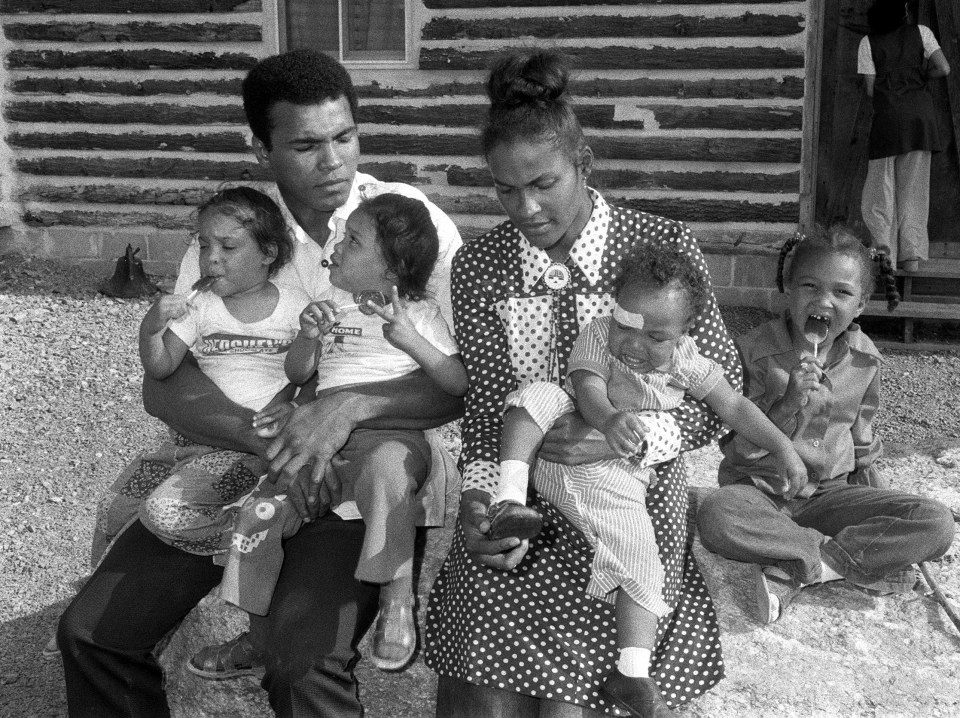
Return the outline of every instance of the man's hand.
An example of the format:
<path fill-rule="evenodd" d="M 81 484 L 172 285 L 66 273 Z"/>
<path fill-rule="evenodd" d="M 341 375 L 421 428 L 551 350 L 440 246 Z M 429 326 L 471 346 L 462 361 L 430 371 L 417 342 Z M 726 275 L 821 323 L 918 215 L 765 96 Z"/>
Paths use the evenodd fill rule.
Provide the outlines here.
<path fill-rule="evenodd" d="M 463 527 L 466 551 L 473 561 L 481 565 L 502 570 L 514 569 L 524 557 L 529 547 L 529 541 L 511 537 L 498 540 L 491 540 L 486 537 L 490 525 L 487 517 L 487 513 L 490 497 L 485 492 L 477 490 L 468 490 L 461 495 L 460 508 L 460 520 Z"/>
<path fill-rule="evenodd" d="M 300 407 L 289 414 L 283 427 L 267 448 L 265 456 L 269 462 L 269 472 L 278 490 L 286 490 L 302 518 L 315 519 L 323 506 L 335 506 L 340 503 L 340 484 L 335 472 L 327 470 L 330 460 L 347 442 L 355 426 L 350 407 L 351 398 L 347 395 L 334 393 Z"/>
<path fill-rule="evenodd" d="M 611 447 L 604 435 L 587 424 L 577 412 L 571 412 L 559 418 L 551 429 L 545 436 L 538 456 L 545 460 L 570 466 L 590 463 L 605 459 L 614 459 L 619 457 Z"/>

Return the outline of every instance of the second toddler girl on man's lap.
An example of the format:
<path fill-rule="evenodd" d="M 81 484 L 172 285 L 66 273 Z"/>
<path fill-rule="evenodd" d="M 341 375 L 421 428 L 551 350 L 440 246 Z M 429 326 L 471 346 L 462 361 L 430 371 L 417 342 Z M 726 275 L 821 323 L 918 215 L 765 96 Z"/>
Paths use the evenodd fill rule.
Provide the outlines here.
<path fill-rule="evenodd" d="M 436 302 L 426 296 L 426 288 L 437 258 L 439 241 L 428 210 L 421 201 L 396 194 L 382 194 L 363 201 L 347 220 L 345 236 L 335 248 L 329 267 L 332 289 L 328 295 L 307 305 L 300 314 L 300 331 L 286 354 L 285 368 L 291 382 L 302 385 L 316 373 L 318 398 L 345 386 L 396 379 L 421 368 L 446 391 L 459 396 L 466 392 L 466 375 L 454 341 Z M 412 574 L 417 506 L 414 497 L 420 487 L 408 478 L 418 472 L 404 472 L 408 482 L 398 482 L 395 469 L 344 475 L 339 468 L 345 503 L 336 509 L 342 516 L 354 502 L 367 527 L 355 578 L 380 585 L 380 613 L 375 624 L 372 661 L 381 669 L 401 669 L 409 660 L 417 644 L 412 611 L 414 600 Z M 251 612 L 266 613 L 279 566 L 281 538 L 297 530 L 302 522 L 290 502 L 254 494 L 240 511 L 220 596 Z M 276 407 L 255 416 L 255 425 L 267 426 L 284 408 Z M 429 462 L 423 446 L 411 446 L 411 454 Z"/>

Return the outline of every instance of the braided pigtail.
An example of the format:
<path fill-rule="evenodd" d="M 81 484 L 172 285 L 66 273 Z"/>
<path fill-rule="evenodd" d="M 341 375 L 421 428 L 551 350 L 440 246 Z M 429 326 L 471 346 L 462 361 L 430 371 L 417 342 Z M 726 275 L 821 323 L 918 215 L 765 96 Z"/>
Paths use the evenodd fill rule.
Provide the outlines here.
<path fill-rule="evenodd" d="M 872 256 L 873 260 L 878 264 L 878 273 L 884 285 L 884 293 L 887 300 L 888 311 L 893 311 L 900 302 L 901 296 L 897 289 L 896 284 L 893 265 L 888 255 L 883 252 L 879 252 L 874 250 Z"/>
<path fill-rule="evenodd" d="M 805 239 L 805 235 L 798 231 L 789 239 L 785 242 L 780 251 L 778 262 L 776 281 L 779 292 L 783 294 L 785 290 L 784 279 L 784 267 L 786 259 L 789 254 L 799 243 Z"/>

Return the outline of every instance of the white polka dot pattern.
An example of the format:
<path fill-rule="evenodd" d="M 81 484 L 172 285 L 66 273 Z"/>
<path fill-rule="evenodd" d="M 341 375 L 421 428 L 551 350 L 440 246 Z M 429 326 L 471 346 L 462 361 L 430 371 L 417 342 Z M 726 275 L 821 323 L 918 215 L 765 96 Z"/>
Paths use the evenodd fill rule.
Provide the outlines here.
<path fill-rule="evenodd" d="M 431 593 L 426 625 L 426 663 L 438 673 L 472 682 L 619 713 L 596 693 L 600 682 L 616 664 L 615 624 L 610 606 L 586 593 L 593 552 L 585 538 L 556 508 L 535 495 L 533 502 L 548 523 L 516 570 L 501 572 L 477 566 L 466 554 L 459 525 L 450 552 Z M 471 381 L 462 431 L 464 487 L 491 491 L 495 483 L 504 398 L 520 384 L 515 371 L 520 355 L 529 379 L 547 380 L 548 356 L 542 356 L 542 316 L 529 310 L 551 294 L 530 267 L 530 245 L 509 221 L 458 251 L 452 275 L 456 334 Z M 657 484 L 648 492 L 647 503 L 665 573 L 664 600 L 675 610 L 660 623 L 653 674 L 667 702 L 674 707 L 704 693 L 723 676 L 717 620 L 703 580 L 688 549 L 693 527 L 688 524 L 685 469 L 682 457 L 657 466 Z M 706 273 L 706 264 L 686 226 L 664 218 L 608 206 L 595 194 L 593 216 L 571 252 L 577 323 L 611 311 L 613 284 L 625 256 L 638 241 L 674 242 Z M 702 403 L 687 398 L 677 410 L 659 415 L 657 453 L 668 459 L 710 441 L 721 425 Z M 722 364 L 733 386 L 740 387 L 738 358 L 713 301 L 690 331 L 702 354 Z M 575 336 L 564 336 L 558 347 L 564 364 Z M 499 308 L 510 299 L 524 299 L 508 317 Z M 577 335 L 579 325 L 565 331 Z"/>

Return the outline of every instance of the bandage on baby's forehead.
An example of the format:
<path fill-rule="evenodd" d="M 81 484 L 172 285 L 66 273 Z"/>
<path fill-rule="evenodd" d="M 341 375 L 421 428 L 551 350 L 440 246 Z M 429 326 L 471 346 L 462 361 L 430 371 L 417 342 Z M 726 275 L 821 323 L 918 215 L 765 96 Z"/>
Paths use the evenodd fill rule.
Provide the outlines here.
<path fill-rule="evenodd" d="M 644 318 L 642 314 L 628 311 L 617 303 L 614 307 L 612 315 L 615 320 L 621 325 L 636 329 L 643 329 L 644 325 Z"/>

